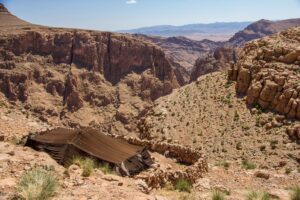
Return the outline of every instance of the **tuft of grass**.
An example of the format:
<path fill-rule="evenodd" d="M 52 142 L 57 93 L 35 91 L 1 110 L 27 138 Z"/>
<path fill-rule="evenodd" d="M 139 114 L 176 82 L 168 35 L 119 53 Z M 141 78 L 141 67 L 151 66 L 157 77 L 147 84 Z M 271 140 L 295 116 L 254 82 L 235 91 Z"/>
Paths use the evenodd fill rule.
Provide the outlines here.
<path fill-rule="evenodd" d="M 291 188 L 291 194 L 290 199 L 293 200 L 300 200 L 300 187 L 298 186 Z"/>
<path fill-rule="evenodd" d="M 24 172 L 21 177 L 20 181 L 17 186 L 17 192 L 21 199 L 22 198 L 28 200 L 44 200 L 48 199 L 54 195 L 56 190 L 58 186 L 58 182 L 55 177 L 52 171 L 48 171 L 44 169 L 40 168 L 34 168 L 32 169 Z"/>
<path fill-rule="evenodd" d="M 246 196 L 246 200 L 270 200 L 270 196 L 269 194 L 265 192 L 260 192 L 253 191 L 249 192 Z"/>
<path fill-rule="evenodd" d="M 79 157 L 75 157 L 72 161 L 72 163 L 77 165 L 81 168 L 82 168 L 83 172 L 82 170 L 82 176 L 84 177 L 88 177 L 93 173 L 94 169 L 96 166 L 95 161 L 92 159 L 87 157 L 83 157 L 77 156 Z"/>
<path fill-rule="evenodd" d="M 247 160 L 243 160 L 241 166 L 242 164 L 242 168 L 247 170 L 251 170 L 256 168 L 256 165 L 253 163 Z"/>
<path fill-rule="evenodd" d="M 192 184 L 187 180 L 183 179 L 179 179 L 179 181 L 178 179 L 174 186 L 175 190 L 177 190 L 181 192 L 191 192 L 192 188 Z"/>
<path fill-rule="evenodd" d="M 105 174 L 112 174 L 112 170 L 109 164 L 107 163 L 102 164 L 98 165 L 98 168 Z"/>
<path fill-rule="evenodd" d="M 220 162 L 216 164 L 216 166 L 220 166 L 224 167 L 224 169 L 228 170 L 230 166 L 230 163 L 226 161 L 220 161 Z"/>
<path fill-rule="evenodd" d="M 212 193 L 212 200 L 225 200 L 225 197 L 223 193 L 218 190 L 214 190 Z"/>

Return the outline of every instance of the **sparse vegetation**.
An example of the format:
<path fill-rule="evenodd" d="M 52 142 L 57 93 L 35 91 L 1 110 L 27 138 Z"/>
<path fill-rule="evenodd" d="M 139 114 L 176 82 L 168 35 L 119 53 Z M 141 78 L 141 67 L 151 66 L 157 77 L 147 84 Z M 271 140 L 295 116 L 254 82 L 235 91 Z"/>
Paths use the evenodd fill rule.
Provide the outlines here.
<path fill-rule="evenodd" d="M 260 192 L 253 191 L 249 192 L 246 196 L 246 200 L 268 200 L 270 199 L 270 195 L 269 194 L 265 192 Z"/>
<path fill-rule="evenodd" d="M 40 168 L 34 168 L 28 171 L 27 171 L 22 174 L 21 179 L 18 185 L 17 186 L 17 190 L 19 197 L 28 200 L 44 200 L 48 199 L 53 196 L 58 186 L 58 183 L 52 171 L 48 171 L 44 169 Z"/>
<path fill-rule="evenodd" d="M 241 166 L 242 164 L 242 168 L 248 170 L 255 169 L 256 167 L 257 166 L 253 163 L 247 160 L 243 160 Z"/>
<path fill-rule="evenodd" d="M 224 169 L 228 170 L 230 166 L 230 163 L 226 161 L 221 161 L 217 163 L 216 166 L 220 166 L 224 167 Z"/>
<path fill-rule="evenodd" d="M 75 157 L 72 161 L 72 163 L 78 165 L 81 169 L 82 167 L 83 173 L 82 171 L 82 176 L 87 177 L 88 177 L 93 173 L 94 169 L 96 166 L 95 161 L 92 159 L 87 157 L 83 157 L 77 156 L 79 157 Z"/>
<path fill-rule="evenodd" d="M 224 194 L 218 190 L 214 190 L 212 193 L 212 200 L 224 200 L 225 198 Z"/>
<path fill-rule="evenodd" d="M 101 164 L 97 167 L 105 174 L 111 174 L 112 172 L 112 170 L 109 164 L 108 163 L 104 163 L 102 164 Z"/>
<path fill-rule="evenodd" d="M 290 199 L 293 200 L 300 200 L 300 187 L 298 186 L 291 188 L 291 195 Z"/>
<path fill-rule="evenodd" d="M 278 142 L 278 140 L 272 140 L 270 143 L 271 149 L 274 149 L 272 150 L 276 149 Z"/>
<path fill-rule="evenodd" d="M 175 190 L 177 190 L 181 192 L 190 192 L 192 188 L 192 184 L 187 180 L 183 179 L 179 179 L 175 184 L 175 187 L 174 185 Z"/>

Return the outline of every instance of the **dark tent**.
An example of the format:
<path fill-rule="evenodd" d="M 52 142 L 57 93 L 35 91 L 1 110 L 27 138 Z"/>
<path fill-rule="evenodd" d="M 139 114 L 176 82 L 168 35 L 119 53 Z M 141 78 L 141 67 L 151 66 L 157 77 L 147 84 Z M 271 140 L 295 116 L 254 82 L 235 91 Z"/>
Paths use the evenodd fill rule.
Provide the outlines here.
<path fill-rule="evenodd" d="M 146 148 L 129 144 L 126 142 L 107 136 L 96 130 L 92 129 L 78 129 L 74 130 L 61 128 L 58 128 L 53 130 L 47 131 L 35 136 L 28 138 L 26 145 L 40 151 L 45 151 L 56 160 L 59 164 L 69 165 L 74 157 L 77 156 L 84 155 L 93 157 L 101 161 L 107 162 L 114 166 L 116 171 L 123 175 L 133 175 L 138 173 L 144 169 L 149 167 L 152 163 L 150 155 Z"/>

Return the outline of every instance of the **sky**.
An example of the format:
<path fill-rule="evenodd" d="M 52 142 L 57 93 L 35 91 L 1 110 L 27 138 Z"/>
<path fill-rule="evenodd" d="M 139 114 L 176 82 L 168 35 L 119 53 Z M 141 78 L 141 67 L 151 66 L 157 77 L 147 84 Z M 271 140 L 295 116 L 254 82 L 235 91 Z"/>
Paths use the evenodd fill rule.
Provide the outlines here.
<path fill-rule="evenodd" d="M 239 21 L 256 21 L 260 19 L 265 19 L 276 20 L 292 18 L 300 18 L 300 0 L 0 0 L 10 11 L 13 14 L 31 23 L 59 27 L 69 27 L 112 31 L 129 29 L 159 25 L 179 25 L 199 23 L 228 22 Z"/>

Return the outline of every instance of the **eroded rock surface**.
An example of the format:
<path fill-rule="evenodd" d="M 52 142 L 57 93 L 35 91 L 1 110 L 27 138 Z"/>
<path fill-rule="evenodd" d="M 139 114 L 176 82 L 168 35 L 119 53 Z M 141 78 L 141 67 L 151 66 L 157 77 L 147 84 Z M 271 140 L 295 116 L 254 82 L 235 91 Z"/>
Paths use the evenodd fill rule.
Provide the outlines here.
<path fill-rule="evenodd" d="M 290 118 L 295 118 L 300 119 L 300 98 L 299 96 L 300 88 L 299 78 L 300 52 L 299 46 L 300 42 L 300 28 L 295 28 L 266 38 L 251 42 L 246 45 L 241 53 L 240 58 L 236 65 L 230 70 L 229 75 L 232 80 L 237 80 L 236 89 L 238 93 L 246 95 L 246 100 L 247 104 L 253 106 L 258 105 L 264 109 L 271 109 Z"/>

